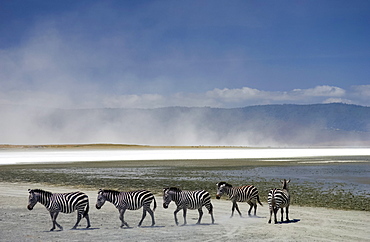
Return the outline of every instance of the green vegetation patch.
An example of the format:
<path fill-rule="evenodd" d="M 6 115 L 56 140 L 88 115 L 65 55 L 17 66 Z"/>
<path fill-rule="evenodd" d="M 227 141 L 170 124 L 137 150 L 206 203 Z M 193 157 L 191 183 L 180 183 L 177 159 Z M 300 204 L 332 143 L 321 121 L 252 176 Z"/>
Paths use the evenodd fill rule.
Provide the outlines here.
<path fill-rule="evenodd" d="M 320 174 L 315 177 L 315 173 L 320 173 L 320 166 L 298 165 L 297 161 L 287 160 L 277 163 L 272 161 L 244 160 L 221 160 L 217 161 L 139 161 L 70 163 L 0 166 L 0 182 L 21 182 L 60 185 L 94 189 L 105 188 L 115 189 L 123 191 L 141 189 L 148 189 L 160 196 L 164 187 L 174 186 L 187 190 L 194 190 L 203 189 L 209 191 L 214 198 L 216 194 L 216 182 L 226 181 L 236 186 L 253 184 L 258 188 L 261 200 L 266 203 L 268 191 L 273 188 L 280 188 L 280 180 L 284 177 L 279 177 L 282 169 L 285 178 L 297 177 L 291 179 L 290 190 L 292 199 L 291 203 L 295 205 L 370 211 L 370 196 L 369 185 L 364 190 L 351 188 L 349 184 L 330 179 L 326 180 Z M 300 177 L 301 169 L 307 167 L 302 171 L 313 173 L 312 177 L 305 179 Z M 365 163 L 364 168 L 368 169 L 370 163 Z"/>

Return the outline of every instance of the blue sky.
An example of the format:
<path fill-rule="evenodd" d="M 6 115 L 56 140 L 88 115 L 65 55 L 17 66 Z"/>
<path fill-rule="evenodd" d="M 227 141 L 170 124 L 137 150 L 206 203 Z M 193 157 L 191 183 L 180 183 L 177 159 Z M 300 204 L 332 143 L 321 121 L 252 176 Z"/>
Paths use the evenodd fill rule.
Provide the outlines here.
<path fill-rule="evenodd" d="M 245 0 L 213 1 L 149 1 L 139 0 L 131 1 L 57 0 L 39 1 L 0 0 L 0 104 L 16 104 L 66 108 L 125 107 L 153 108 L 167 106 L 188 106 L 239 107 L 251 105 L 295 103 L 299 104 L 341 102 L 370 106 L 370 1 L 313 0 L 307 1 L 251 1 Z"/>

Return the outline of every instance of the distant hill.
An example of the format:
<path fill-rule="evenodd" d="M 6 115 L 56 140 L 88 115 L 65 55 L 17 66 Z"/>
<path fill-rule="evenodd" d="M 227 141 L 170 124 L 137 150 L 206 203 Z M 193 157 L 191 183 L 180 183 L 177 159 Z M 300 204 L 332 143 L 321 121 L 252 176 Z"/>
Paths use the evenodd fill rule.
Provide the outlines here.
<path fill-rule="evenodd" d="M 336 103 L 330 104 L 296 105 L 266 105 L 227 109 L 221 108 L 207 108 L 173 107 L 150 109 L 46 109 L 31 107 L 9 106 L 0 106 L 1 115 L 0 120 L 0 144 L 39 144 L 72 143 L 114 143 L 154 145 L 231 145 L 256 146 L 370 146 L 370 107 Z"/>

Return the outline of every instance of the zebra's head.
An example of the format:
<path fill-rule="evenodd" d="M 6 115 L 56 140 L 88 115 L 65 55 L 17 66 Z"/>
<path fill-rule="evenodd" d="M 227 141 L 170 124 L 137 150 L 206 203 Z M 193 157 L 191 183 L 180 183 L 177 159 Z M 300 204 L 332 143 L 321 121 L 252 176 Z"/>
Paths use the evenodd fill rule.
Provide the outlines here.
<path fill-rule="evenodd" d="M 182 191 L 178 188 L 173 187 L 169 188 L 164 188 L 163 191 L 163 206 L 166 210 L 167 209 L 169 204 L 170 204 L 170 202 L 174 200 L 173 196 L 177 193 Z"/>
<path fill-rule="evenodd" d="M 29 195 L 29 199 L 27 208 L 31 211 L 36 204 L 36 203 L 41 201 L 41 202 L 46 200 L 53 194 L 50 192 L 39 189 L 28 189 Z"/>
<path fill-rule="evenodd" d="M 283 179 L 285 180 L 281 180 L 282 185 L 282 189 L 288 190 L 288 182 L 289 184 L 290 180 Z"/>
<path fill-rule="evenodd" d="M 104 204 L 107 199 L 105 195 L 104 190 L 100 189 L 99 189 L 97 198 L 96 207 L 98 209 L 100 209 Z"/>
<path fill-rule="evenodd" d="M 35 205 L 36 205 L 37 201 L 38 201 L 37 196 L 34 191 L 35 190 L 28 189 L 29 195 L 28 204 L 27 208 L 30 210 L 32 210 Z"/>
<path fill-rule="evenodd" d="M 232 187 L 232 185 L 225 182 L 220 182 L 216 184 L 217 186 L 217 190 L 216 199 L 220 199 L 223 194 L 224 194 L 227 189 Z"/>

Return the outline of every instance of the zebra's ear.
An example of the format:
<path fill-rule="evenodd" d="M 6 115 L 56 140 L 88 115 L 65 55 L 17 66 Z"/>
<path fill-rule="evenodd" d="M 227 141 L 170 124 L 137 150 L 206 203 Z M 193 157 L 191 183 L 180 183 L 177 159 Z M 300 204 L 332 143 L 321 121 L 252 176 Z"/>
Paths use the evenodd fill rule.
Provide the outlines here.
<path fill-rule="evenodd" d="M 29 194 L 31 191 L 31 189 L 28 189 Z"/>
<path fill-rule="evenodd" d="M 291 182 L 290 181 L 290 179 L 285 182 L 287 183 Z"/>

